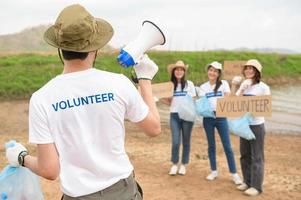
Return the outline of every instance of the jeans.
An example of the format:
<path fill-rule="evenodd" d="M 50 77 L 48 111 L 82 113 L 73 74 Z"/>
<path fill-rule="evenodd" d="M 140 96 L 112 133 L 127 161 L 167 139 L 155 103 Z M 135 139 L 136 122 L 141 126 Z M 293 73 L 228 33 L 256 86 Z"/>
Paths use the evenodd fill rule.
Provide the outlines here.
<path fill-rule="evenodd" d="M 241 163 L 241 167 L 244 180 L 244 181 L 249 187 L 253 187 L 259 191 L 262 192 L 262 187 L 264 175 L 264 147 L 265 129 L 264 124 L 259 124 L 261 125 L 250 125 L 250 127 L 256 138 L 257 139 L 251 140 L 246 140 L 242 138 L 240 138 L 240 149 L 241 157 L 240 159 Z"/>
<path fill-rule="evenodd" d="M 190 145 L 192 128 L 194 123 L 180 119 L 178 113 L 171 113 L 170 116 L 170 122 L 172 137 L 172 149 L 171 162 L 176 165 L 179 161 L 179 150 L 181 142 L 182 141 L 183 148 L 182 155 L 182 164 L 187 164 L 189 163 Z"/>
<path fill-rule="evenodd" d="M 204 117 L 203 120 L 203 126 L 205 130 L 207 138 L 208 144 L 208 152 L 210 163 L 211 170 L 217 170 L 216 161 L 216 154 L 215 133 L 215 128 L 217 128 L 217 130 L 221 139 L 225 154 L 226 154 L 228 165 L 229 171 L 232 173 L 236 173 L 236 168 L 234 156 L 232 149 L 231 144 L 229 133 L 228 124 L 227 119 L 222 117 L 220 118 L 208 118 Z"/>

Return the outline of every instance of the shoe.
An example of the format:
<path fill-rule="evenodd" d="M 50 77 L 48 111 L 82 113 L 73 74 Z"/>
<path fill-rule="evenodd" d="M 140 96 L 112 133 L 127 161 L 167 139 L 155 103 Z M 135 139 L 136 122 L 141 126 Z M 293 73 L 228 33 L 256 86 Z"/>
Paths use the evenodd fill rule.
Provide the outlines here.
<path fill-rule="evenodd" d="M 178 174 L 183 175 L 187 174 L 186 173 L 186 169 L 185 165 L 182 164 L 182 166 L 181 164 L 178 172 Z"/>
<path fill-rule="evenodd" d="M 218 174 L 219 173 L 215 170 L 211 172 L 206 178 L 207 180 L 211 181 L 217 178 Z"/>
<path fill-rule="evenodd" d="M 169 172 L 169 175 L 173 175 L 172 176 L 177 174 L 178 168 L 178 166 L 176 165 L 172 165 L 172 166 Z"/>
<path fill-rule="evenodd" d="M 246 190 L 249 188 L 247 184 L 245 183 L 241 183 L 243 184 L 238 185 L 236 188 L 241 191 L 245 191 Z"/>
<path fill-rule="evenodd" d="M 251 187 L 245 191 L 244 194 L 248 195 L 249 196 L 257 196 L 259 193 L 260 192 L 256 189 L 252 187 Z"/>
<path fill-rule="evenodd" d="M 243 182 L 237 173 L 233 173 L 232 175 L 232 179 L 235 184 L 237 185 L 241 185 Z"/>

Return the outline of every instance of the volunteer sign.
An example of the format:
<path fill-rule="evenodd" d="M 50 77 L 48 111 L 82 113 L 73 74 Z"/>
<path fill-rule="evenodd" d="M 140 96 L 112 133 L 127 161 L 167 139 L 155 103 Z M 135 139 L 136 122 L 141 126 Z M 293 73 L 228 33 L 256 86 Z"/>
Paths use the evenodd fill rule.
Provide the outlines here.
<path fill-rule="evenodd" d="M 173 95 L 173 83 L 171 82 L 165 82 L 161 83 L 153 84 L 150 86 L 152 86 L 152 90 L 153 96 L 159 99 L 161 98 L 172 97 Z M 139 91 L 140 93 L 140 89 L 138 86 Z"/>
<path fill-rule="evenodd" d="M 242 76 L 242 68 L 246 62 L 246 61 L 239 60 L 236 60 L 232 61 L 224 61 L 224 66 L 223 75 L 224 79 L 229 80 L 233 80 L 231 79 L 235 76 Z"/>
<path fill-rule="evenodd" d="M 172 97 L 173 93 L 173 83 L 171 82 L 166 82 L 162 83 L 152 84 L 152 88 L 153 96 L 154 96 L 160 99 L 161 98 L 168 97 Z"/>
<path fill-rule="evenodd" d="M 266 117 L 271 116 L 272 110 L 272 99 L 271 95 L 267 95 L 263 96 L 235 96 L 231 97 L 219 98 L 217 101 L 216 116 L 219 117 L 238 117 L 243 116 L 246 112 L 250 112 L 254 116 L 259 116 Z"/>

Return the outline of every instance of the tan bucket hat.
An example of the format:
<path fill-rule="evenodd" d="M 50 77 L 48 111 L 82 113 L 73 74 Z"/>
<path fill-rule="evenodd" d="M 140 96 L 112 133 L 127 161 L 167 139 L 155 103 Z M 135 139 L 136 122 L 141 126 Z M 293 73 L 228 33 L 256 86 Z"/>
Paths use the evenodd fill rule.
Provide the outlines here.
<path fill-rule="evenodd" d="M 249 60 L 248 60 L 244 66 L 253 66 L 254 67 L 261 73 L 263 67 L 262 66 L 257 59 L 251 59 Z"/>
<path fill-rule="evenodd" d="M 173 69 L 179 67 L 183 68 L 186 72 L 189 66 L 188 65 L 184 65 L 186 64 L 181 60 L 178 60 L 177 62 L 173 64 L 169 64 L 167 68 L 169 74 L 171 74 Z"/>
<path fill-rule="evenodd" d="M 112 26 L 108 22 L 104 20 L 99 18 L 95 18 L 82 6 L 78 4 L 74 4 L 63 9 L 59 15 L 54 25 L 48 28 L 44 34 L 44 40 L 49 44 L 54 47 L 69 51 L 82 52 L 89 52 L 94 51 L 102 47 L 107 44 L 112 37 L 114 32 Z"/>

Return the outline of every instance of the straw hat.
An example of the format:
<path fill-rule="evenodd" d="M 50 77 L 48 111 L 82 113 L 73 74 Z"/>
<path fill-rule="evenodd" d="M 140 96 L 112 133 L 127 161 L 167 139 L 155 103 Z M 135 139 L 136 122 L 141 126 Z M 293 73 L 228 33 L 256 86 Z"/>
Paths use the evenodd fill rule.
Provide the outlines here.
<path fill-rule="evenodd" d="M 177 62 L 173 64 L 169 64 L 167 68 L 167 69 L 169 73 L 170 74 L 171 74 L 174 68 L 180 67 L 184 69 L 186 72 L 189 66 L 184 64 L 185 63 L 181 60 L 178 60 Z"/>
<path fill-rule="evenodd" d="M 44 34 L 44 40 L 49 44 L 54 47 L 69 51 L 82 52 L 90 52 L 99 49 L 105 45 L 109 42 L 113 35 L 113 29 L 111 25 L 106 21 L 102 19 L 98 18 L 94 18 L 85 8 L 78 4 L 74 4 L 63 9 L 59 15 L 54 25 L 48 28 Z"/>
<path fill-rule="evenodd" d="M 251 59 L 249 60 L 248 60 L 244 66 L 253 66 L 254 67 L 261 73 L 263 67 L 262 66 L 257 59 Z"/>

